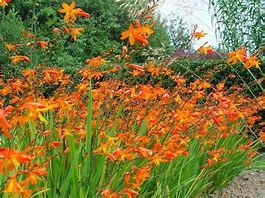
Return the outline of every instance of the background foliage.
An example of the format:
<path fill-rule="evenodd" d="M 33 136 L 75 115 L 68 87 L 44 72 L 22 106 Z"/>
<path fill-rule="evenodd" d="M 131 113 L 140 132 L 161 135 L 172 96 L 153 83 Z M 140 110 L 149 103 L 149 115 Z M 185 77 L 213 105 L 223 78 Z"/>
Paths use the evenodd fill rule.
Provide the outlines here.
<path fill-rule="evenodd" d="M 261 0 L 210 0 L 210 6 L 213 11 L 213 20 L 216 25 L 217 34 L 223 40 L 222 47 L 231 51 L 236 49 L 240 47 L 241 45 L 247 47 L 250 52 L 254 52 L 258 50 L 264 46 L 264 21 L 262 10 L 263 4 Z"/>

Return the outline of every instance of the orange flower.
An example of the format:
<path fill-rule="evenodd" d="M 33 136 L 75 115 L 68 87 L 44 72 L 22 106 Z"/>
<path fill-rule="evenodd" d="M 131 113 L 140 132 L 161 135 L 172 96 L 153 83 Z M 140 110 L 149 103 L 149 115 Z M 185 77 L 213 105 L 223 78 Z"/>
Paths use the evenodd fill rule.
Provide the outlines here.
<path fill-rule="evenodd" d="M 155 32 L 151 29 L 152 25 L 148 25 L 142 26 L 141 25 L 139 20 L 136 20 L 136 25 L 137 29 L 136 29 L 139 34 L 144 37 L 145 37 L 154 33 Z"/>
<path fill-rule="evenodd" d="M 135 148 L 134 151 L 138 153 L 143 157 L 146 158 L 152 155 L 153 154 L 152 150 L 147 149 L 143 147 L 137 147 L 139 148 Z"/>
<path fill-rule="evenodd" d="M 73 2 L 69 5 L 65 4 L 67 3 L 62 3 L 62 5 L 63 9 L 59 9 L 58 12 L 63 13 L 65 13 L 64 20 L 66 23 L 70 21 L 68 20 L 72 20 L 73 22 L 77 19 L 75 15 L 76 15 L 76 9 L 74 9 L 74 8 L 76 4 L 77 3 Z"/>
<path fill-rule="evenodd" d="M 6 43 L 5 46 L 5 48 L 9 51 L 13 51 L 16 47 L 16 45 L 10 43 Z"/>
<path fill-rule="evenodd" d="M 36 185 L 39 179 L 40 179 L 39 176 L 48 176 L 48 171 L 47 173 L 46 168 L 36 168 L 27 172 L 27 178 L 20 183 L 24 185 L 22 186 L 28 186 L 30 182 L 32 185 Z"/>
<path fill-rule="evenodd" d="M 24 103 L 20 108 L 21 110 L 26 109 L 30 110 L 29 111 L 29 117 L 34 117 L 36 115 L 38 116 L 40 120 L 46 124 L 47 124 L 47 123 L 46 119 L 42 116 L 41 112 L 45 112 L 54 108 L 55 107 L 57 106 L 53 104 L 54 105 L 49 105 L 33 102 L 26 102 L 28 103 Z"/>
<path fill-rule="evenodd" d="M 206 32 L 205 34 L 202 30 L 201 32 L 195 32 L 191 33 L 191 36 L 199 40 L 200 39 L 204 37 L 206 37 L 204 36 L 208 34 Z"/>
<path fill-rule="evenodd" d="M 6 4 L 12 1 L 10 0 L 0 0 L 0 6 L 3 7 L 7 6 L 9 4 Z"/>
<path fill-rule="evenodd" d="M 102 58 L 99 56 L 94 58 L 88 59 L 86 61 L 88 64 L 88 66 L 93 67 L 98 67 L 104 63 L 106 62 L 106 60 Z"/>
<path fill-rule="evenodd" d="M 212 47 L 210 45 L 206 46 L 204 46 L 208 43 L 206 41 L 206 43 L 202 45 L 202 46 L 197 49 L 198 52 L 204 54 L 210 54 L 214 53 L 214 51 Z"/>
<path fill-rule="evenodd" d="M 38 43 L 42 49 L 44 49 L 48 47 L 46 45 L 49 43 L 44 41 L 39 41 Z"/>
<path fill-rule="evenodd" d="M 137 187 L 138 188 L 141 184 L 142 183 L 149 177 L 150 177 L 151 168 L 149 167 L 141 167 L 143 168 L 139 168 L 136 173 L 135 178 L 135 184 L 134 182 L 133 187 Z"/>
<path fill-rule="evenodd" d="M 128 38 L 131 46 L 133 46 L 135 44 L 135 40 L 141 44 L 144 45 L 148 44 L 148 41 L 146 39 L 147 37 L 146 36 L 142 36 L 140 33 L 139 29 L 138 28 L 134 29 L 133 24 L 130 24 L 129 28 L 128 30 L 121 33 L 121 38 L 119 39 L 123 40 L 127 38 Z"/>
<path fill-rule="evenodd" d="M 118 198 L 118 194 L 116 192 L 112 192 L 112 190 L 110 189 L 106 189 L 102 191 L 101 194 L 103 197 L 104 198 Z"/>
<path fill-rule="evenodd" d="M 8 181 L 4 189 L 3 188 L 3 192 L 14 192 L 18 194 L 22 193 L 23 191 L 24 193 L 24 188 L 19 184 L 16 178 L 16 174 L 12 176 Z"/>
<path fill-rule="evenodd" d="M 239 48 L 237 51 L 233 52 L 229 52 L 228 55 L 230 57 L 227 62 L 230 63 L 232 62 L 233 64 L 237 64 L 237 61 L 241 61 L 241 62 L 245 61 L 247 57 L 246 52 L 246 50 L 242 48 Z"/>
<path fill-rule="evenodd" d="M 127 195 L 128 198 L 131 198 L 136 196 L 140 194 L 134 190 L 126 188 L 127 189 L 122 190 L 121 192 L 126 195 Z"/>
<path fill-rule="evenodd" d="M 70 21 L 75 22 L 77 18 L 76 19 L 76 15 L 82 16 L 86 18 L 89 18 L 90 16 L 91 15 L 85 12 L 80 8 L 78 8 L 74 9 L 74 8 L 76 4 L 77 3 L 73 2 L 69 5 L 65 4 L 67 3 L 62 3 L 62 5 L 63 9 L 59 9 L 58 12 L 63 13 L 65 13 L 64 19 L 65 23 L 68 23 Z"/>
<path fill-rule="evenodd" d="M 164 157 L 160 156 L 162 155 L 156 154 L 152 157 L 151 157 L 150 161 L 151 159 L 150 163 L 153 164 L 157 165 L 156 166 L 160 165 L 160 163 L 168 162 L 168 160 L 162 158 Z"/>
<path fill-rule="evenodd" d="M 85 12 L 80 8 L 79 9 L 78 7 L 77 12 L 76 14 L 83 17 L 88 18 L 90 18 L 90 14 Z"/>
<path fill-rule="evenodd" d="M 52 148 L 57 148 L 55 147 L 61 146 L 61 142 L 57 141 L 54 141 L 49 144 Z"/>
<path fill-rule="evenodd" d="M 10 133 L 9 132 L 10 127 L 11 127 L 9 123 L 7 121 L 5 117 L 4 110 L 2 109 L 0 109 L 0 126 L 2 129 L 7 138 L 11 139 L 10 138 L 12 137 Z"/>
<path fill-rule="evenodd" d="M 32 159 L 32 158 L 22 152 L 17 151 L 12 149 L 2 148 L 0 148 L 0 171 L 1 173 L 5 173 L 5 170 L 3 169 L 7 168 L 7 170 L 11 171 L 13 170 L 16 165 L 17 167 L 20 163 L 24 163 L 25 164 L 31 161 Z"/>
<path fill-rule="evenodd" d="M 129 38 L 130 45 L 134 45 L 135 43 L 135 39 L 134 37 L 135 31 L 132 24 L 130 24 L 129 29 L 128 31 L 125 31 L 121 33 L 122 37 L 121 35 L 121 40 L 123 40 L 127 38 Z"/>
<path fill-rule="evenodd" d="M 36 80 L 36 71 L 34 70 L 28 69 L 26 70 L 22 70 L 23 76 L 27 78 L 29 81 L 31 79 Z"/>
<path fill-rule="evenodd" d="M 138 71 L 142 74 L 146 73 L 145 72 L 143 66 L 141 66 L 134 64 L 126 63 L 126 65 L 129 69 L 130 68 L 134 69 Z"/>
<path fill-rule="evenodd" d="M 145 19 L 150 19 L 154 17 L 150 15 L 149 15 L 144 16 Z"/>
<path fill-rule="evenodd" d="M 79 32 L 84 30 L 84 28 L 72 28 L 70 29 L 72 36 L 72 38 L 75 42 L 77 38 L 77 36 L 81 33 Z"/>
<path fill-rule="evenodd" d="M 13 64 L 18 63 L 22 61 L 31 62 L 31 58 L 30 60 L 27 56 L 20 55 L 16 55 L 11 57 L 11 61 Z"/>
<path fill-rule="evenodd" d="M 259 68 L 260 62 L 257 58 L 256 56 L 252 55 L 250 57 L 245 59 L 244 64 L 244 68 L 249 69 L 254 66 L 256 66 L 256 68 Z"/>

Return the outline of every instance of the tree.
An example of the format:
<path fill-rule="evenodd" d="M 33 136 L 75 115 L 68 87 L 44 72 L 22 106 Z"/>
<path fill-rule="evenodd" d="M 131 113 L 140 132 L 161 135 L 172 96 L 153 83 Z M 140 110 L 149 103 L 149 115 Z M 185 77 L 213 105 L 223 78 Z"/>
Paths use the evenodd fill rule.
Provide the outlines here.
<path fill-rule="evenodd" d="M 262 0 L 210 0 L 210 8 L 212 9 L 214 22 L 216 23 L 217 33 L 223 42 L 222 47 L 229 50 L 234 50 L 238 48 L 243 45 L 251 52 L 255 52 L 260 49 L 264 46 L 264 32 L 262 10 Z"/>

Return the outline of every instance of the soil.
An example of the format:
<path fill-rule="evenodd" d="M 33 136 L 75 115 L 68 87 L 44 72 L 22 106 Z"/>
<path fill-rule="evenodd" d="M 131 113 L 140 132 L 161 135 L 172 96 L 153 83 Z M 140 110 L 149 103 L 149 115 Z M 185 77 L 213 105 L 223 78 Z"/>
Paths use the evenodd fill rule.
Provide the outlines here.
<path fill-rule="evenodd" d="M 237 177 L 224 189 L 222 191 L 218 191 L 207 197 L 210 198 L 265 198 L 265 170 L 263 169 L 254 170 L 248 170 L 243 172 Z"/>

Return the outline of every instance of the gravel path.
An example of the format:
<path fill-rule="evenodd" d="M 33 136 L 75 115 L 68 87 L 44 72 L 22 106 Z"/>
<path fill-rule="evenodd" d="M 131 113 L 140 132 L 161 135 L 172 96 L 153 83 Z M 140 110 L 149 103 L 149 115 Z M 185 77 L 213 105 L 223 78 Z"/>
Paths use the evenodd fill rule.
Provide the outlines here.
<path fill-rule="evenodd" d="M 263 169 L 261 170 L 249 170 L 245 171 L 237 177 L 222 191 L 216 192 L 209 196 L 209 198 L 265 198 L 265 170 Z"/>

